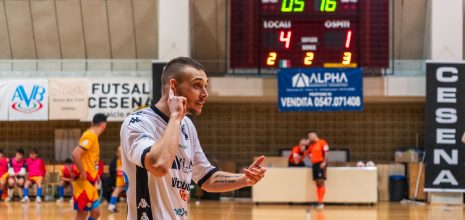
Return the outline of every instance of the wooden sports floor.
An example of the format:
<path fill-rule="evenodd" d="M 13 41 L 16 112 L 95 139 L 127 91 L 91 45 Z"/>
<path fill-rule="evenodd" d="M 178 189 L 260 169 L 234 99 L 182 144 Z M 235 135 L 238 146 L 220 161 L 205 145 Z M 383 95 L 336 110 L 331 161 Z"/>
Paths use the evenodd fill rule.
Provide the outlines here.
<path fill-rule="evenodd" d="M 296 220 L 353 220 L 424 220 L 464 220 L 465 218 L 463 206 L 423 205 L 415 205 L 409 204 L 405 205 L 398 203 L 379 203 L 373 206 L 360 206 L 356 205 L 344 206 L 340 205 L 330 206 L 326 206 L 324 210 L 320 210 L 310 209 L 310 218 L 307 217 L 307 209 L 311 206 L 299 205 L 267 205 L 261 204 L 257 206 L 249 201 L 240 200 L 242 201 L 209 201 L 191 202 L 189 220 Z M 15 220 L 25 219 L 30 220 L 56 220 L 61 219 L 71 220 L 75 217 L 71 204 L 66 202 L 62 204 L 57 204 L 53 202 L 45 202 L 38 204 L 33 202 L 26 204 L 22 204 L 18 202 L 10 203 L 0 202 L 0 220 L 8 219 Z M 102 215 L 100 219 L 117 220 L 121 220 L 126 219 L 126 203 L 121 203 L 118 205 L 121 212 L 114 214 L 109 213 L 106 209 L 107 205 L 102 205 Z"/>

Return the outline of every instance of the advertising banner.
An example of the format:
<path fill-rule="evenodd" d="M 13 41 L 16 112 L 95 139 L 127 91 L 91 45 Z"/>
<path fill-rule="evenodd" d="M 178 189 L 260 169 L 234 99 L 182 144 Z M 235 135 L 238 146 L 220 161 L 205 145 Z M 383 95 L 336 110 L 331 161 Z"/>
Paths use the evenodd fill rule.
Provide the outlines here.
<path fill-rule="evenodd" d="M 9 105 L 8 116 L 10 121 L 18 121 L 41 120 L 48 120 L 48 79 L 25 79 L 23 80 L 12 80 L 7 92 L 9 95 Z"/>
<path fill-rule="evenodd" d="M 427 83 L 426 99 L 425 108 L 425 148 L 426 152 L 425 161 L 425 191 L 434 192 L 465 192 L 465 90 L 465 63 L 428 62 L 426 65 Z"/>
<path fill-rule="evenodd" d="M 310 68 L 308 69 L 281 69 L 278 73 L 278 107 L 280 112 L 299 111 L 361 111 L 363 108 L 363 76 L 362 69 L 358 68 Z"/>
<path fill-rule="evenodd" d="M 95 113 L 103 113 L 108 115 L 108 121 L 122 121 L 130 114 L 142 106 L 149 106 L 151 103 L 151 92 L 152 90 L 150 78 L 91 78 L 89 83 L 88 90 L 89 95 L 88 102 L 89 111 L 87 120 L 91 121 Z"/>
<path fill-rule="evenodd" d="M 89 108 L 88 107 L 88 91 L 89 83 L 88 79 L 84 78 L 51 78 L 49 81 L 49 120 L 87 120 Z"/>

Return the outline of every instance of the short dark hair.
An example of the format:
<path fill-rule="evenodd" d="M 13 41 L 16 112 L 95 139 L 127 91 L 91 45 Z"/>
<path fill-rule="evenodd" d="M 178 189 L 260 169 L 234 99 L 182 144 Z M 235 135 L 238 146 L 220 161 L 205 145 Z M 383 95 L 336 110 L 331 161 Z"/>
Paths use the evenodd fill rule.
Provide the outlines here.
<path fill-rule="evenodd" d="M 18 148 L 16 151 L 16 153 L 20 153 L 20 154 L 24 155 L 25 153 L 23 148 Z"/>
<path fill-rule="evenodd" d="M 66 158 L 64 162 L 66 163 L 64 164 L 72 164 L 73 162 L 70 158 Z"/>
<path fill-rule="evenodd" d="M 38 154 L 38 149 L 36 148 L 32 148 L 30 152 L 31 153 Z"/>
<path fill-rule="evenodd" d="M 307 132 L 307 135 L 311 133 L 315 133 L 318 137 L 318 133 L 314 130 L 309 130 L 311 131 Z"/>
<path fill-rule="evenodd" d="M 197 70 L 204 70 L 204 66 L 197 61 L 191 58 L 187 57 L 177 57 L 168 62 L 165 66 L 162 75 L 161 79 L 162 85 L 163 86 L 169 83 L 169 80 L 173 78 L 179 81 L 181 78 L 179 73 L 183 73 L 185 67 L 191 67 Z"/>
<path fill-rule="evenodd" d="M 107 122 L 107 116 L 105 114 L 101 113 L 96 113 L 98 114 L 95 114 L 92 121 L 92 125 L 99 125 L 100 123 Z"/>
<path fill-rule="evenodd" d="M 4 152 L 2 148 L 0 148 L 0 154 L 4 154 Z"/>

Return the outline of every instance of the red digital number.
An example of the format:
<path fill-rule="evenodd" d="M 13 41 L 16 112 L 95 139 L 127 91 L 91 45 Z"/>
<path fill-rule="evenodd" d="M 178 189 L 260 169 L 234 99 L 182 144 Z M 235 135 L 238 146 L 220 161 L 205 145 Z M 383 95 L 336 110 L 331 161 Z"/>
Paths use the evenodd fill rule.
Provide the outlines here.
<path fill-rule="evenodd" d="M 285 35 L 285 31 L 280 31 L 280 34 L 279 41 L 284 43 L 285 48 L 288 49 L 290 44 L 291 39 L 292 31 L 287 31 L 286 37 Z"/>
<path fill-rule="evenodd" d="M 350 29 L 347 33 L 346 38 L 345 47 L 348 48 L 350 47 L 351 38 L 352 32 Z"/>

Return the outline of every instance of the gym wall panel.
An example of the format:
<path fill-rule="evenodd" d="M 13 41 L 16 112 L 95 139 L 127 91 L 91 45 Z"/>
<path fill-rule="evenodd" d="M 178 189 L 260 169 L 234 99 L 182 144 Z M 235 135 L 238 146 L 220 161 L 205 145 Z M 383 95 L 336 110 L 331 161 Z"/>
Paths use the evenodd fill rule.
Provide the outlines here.
<path fill-rule="evenodd" d="M 6 18 L 5 11 L 4 3 L 3 0 L 0 4 L 0 59 L 10 59 L 12 58 L 10 45 L 9 38 L 9 33 L 8 31 Z"/>
<path fill-rule="evenodd" d="M 157 26 L 158 22 L 157 13 L 157 1 L 153 0 L 134 0 L 133 3 L 134 3 L 135 27 L 135 32 L 137 44 L 137 52 L 136 57 L 139 59 L 153 59 L 158 58 L 158 53 L 157 55 L 158 48 L 157 44 L 158 40 L 157 35 Z"/>
<path fill-rule="evenodd" d="M 8 23 L 10 32 L 11 40 L 11 45 L 13 52 L 13 59 L 35 59 L 36 55 L 34 46 L 33 31 L 33 26 L 32 26 L 29 2 L 25 0 L 5 0 L 6 13 L 8 18 Z"/>
<path fill-rule="evenodd" d="M 56 17 L 54 3 L 52 0 L 35 0 L 31 2 L 31 11 L 33 19 L 35 37 L 37 52 L 38 59 L 53 59 L 60 58 L 60 49 Z"/>
<path fill-rule="evenodd" d="M 84 37 L 82 26 L 80 0 L 56 0 L 57 11 L 58 19 L 58 23 L 61 40 L 63 55 L 63 59 L 81 59 L 85 58 Z"/>
<path fill-rule="evenodd" d="M 128 0 L 112 0 L 108 2 L 109 13 L 109 17 L 110 35 L 112 44 L 113 58 L 118 59 L 132 59 L 136 58 L 136 54 L 135 41 L 133 19 L 132 1 Z"/>
<path fill-rule="evenodd" d="M 370 160 L 377 162 L 394 162 L 394 151 L 399 147 L 415 147 L 417 133 L 419 137 L 419 147 L 423 149 L 424 139 L 424 103 L 366 103 L 363 112 L 331 112 L 327 113 L 305 112 L 278 113 L 276 103 L 246 103 L 240 102 L 230 103 L 208 102 L 204 108 L 202 114 L 193 120 L 199 135 L 199 139 L 204 151 L 212 157 L 221 160 L 235 160 L 239 168 L 250 164 L 255 155 L 277 156 L 280 149 L 289 149 L 297 143 L 300 137 L 310 130 L 317 130 L 321 137 L 327 140 L 331 149 L 349 149 L 351 161 Z M 13 154 L 15 148 L 22 147 L 29 149 L 34 146 L 40 148 L 45 159 L 51 161 L 54 155 L 54 129 L 80 128 L 83 132 L 90 124 L 77 121 L 9 122 L 1 121 L 0 126 L 0 145 L 9 155 Z M 109 122 L 106 130 L 99 139 L 101 147 L 101 157 L 107 163 L 113 158 L 115 150 L 120 141 L 119 135 L 121 122 Z"/>
<path fill-rule="evenodd" d="M 429 1 L 419 0 L 409 0 L 407 1 L 392 1 L 393 13 L 394 17 L 392 21 L 394 24 L 394 31 L 393 35 L 394 39 L 394 59 L 425 59 L 426 57 L 425 44 L 426 24 L 427 2 Z"/>
<path fill-rule="evenodd" d="M 209 42 L 207 43 L 192 43 L 192 57 L 201 61 L 206 67 L 207 71 L 214 72 L 226 72 L 226 62 L 225 64 L 226 54 L 226 9 L 227 4 L 225 0 L 198 0 L 191 2 L 191 15 L 192 41 L 195 42 Z"/>
<path fill-rule="evenodd" d="M 87 52 L 87 58 L 92 59 L 106 59 L 111 58 L 109 33 L 108 32 L 108 26 L 106 6 L 106 1 L 98 0 L 82 0 L 82 12 L 84 24 L 85 45 Z"/>

